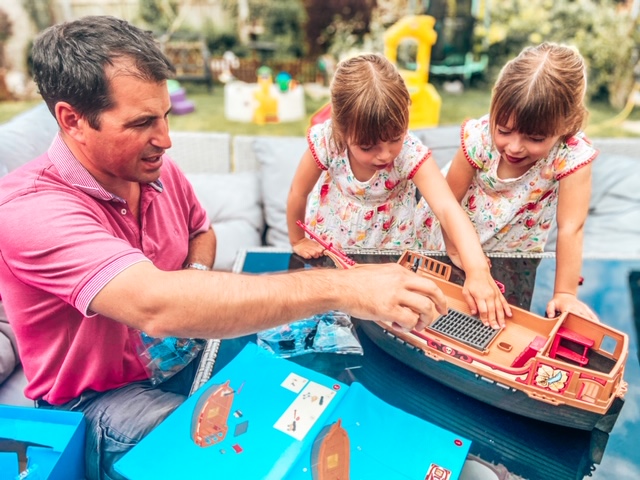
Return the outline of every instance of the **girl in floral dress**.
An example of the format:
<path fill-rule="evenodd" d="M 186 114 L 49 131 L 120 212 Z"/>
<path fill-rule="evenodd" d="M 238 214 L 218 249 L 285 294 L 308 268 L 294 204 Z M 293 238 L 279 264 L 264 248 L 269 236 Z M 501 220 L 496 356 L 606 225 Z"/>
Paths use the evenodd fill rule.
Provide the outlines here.
<path fill-rule="evenodd" d="M 574 48 L 544 42 L 539 46 L 526 48 L 503 68 L 493 89 L 489 114 L 477 120 L 466 121 L 462 126 L 461 147 L 454 157 L 446 177 L 449 186 L 473 222 L 484 251 L 519 252 L 542 252 L 554 220 L 558 228 L 555 287 L 553 297 L 546 306 L 548 317 L 567 309 L 596 320 L 595 314 L 576 297 L 581 268 L 583 232 L 589 204 L 591 183 L 591 163 L 598 153 L 581 130 L 587 114 L 584 102 L 586 87 L 586 70 L 583 58 Z M 418 215 L 419 235 L 427 249 L 444 249 L 445 243 L 437 216 L 430 206 L 421 202 Z M 448 248 L 450 258 L 457 257 L 452 248 Z"/>
<path fill-rule="evenodd" d="M 431 151 L 408 131 L 410 96 L 403 79 L 393 64 L 379 54 L 363 54 L 339 63 L 331 85 L 331 118 L 325 122 L 311 127 L 307 137 L 309 147 L 303 156 L 293 179 L 287 202 L 287 217 L 289 237 L 294 252 L 306 258 L 318 258 L 325 248 L 305 235 L 295 222 L 302 221 L 319 237 L 339 248 L 409 249 L 421 247 L 416 241 L 415 221 L 416 207 L 416 186 L 434 211 L 460 255 L 460 260 L 466 276 L 465 287 L 472 313 L 478 313 L 484 322 L 495 326 L 504 324 L 504 315 L 512 313 L 492 278 L 481 247 L 472 225 L 452 193 L 431 155 Z"/>

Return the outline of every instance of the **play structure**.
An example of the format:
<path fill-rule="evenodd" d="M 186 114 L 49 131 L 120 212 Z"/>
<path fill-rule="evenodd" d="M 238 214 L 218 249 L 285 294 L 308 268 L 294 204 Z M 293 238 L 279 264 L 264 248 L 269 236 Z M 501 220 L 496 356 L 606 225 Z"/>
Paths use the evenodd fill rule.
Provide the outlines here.
<path fill-rule="evenodd" d="M 440 96 L 433 85 L 428 83 L 431 54 L 431 49 L 437 39 L 437 35 L 434 29 L 435 20 L 432 16 L 424 15 L 405 16 L 388 29 L 384 36 L 384 55 L 391 61 L 396 64 L 406 84 L 411 96 L 409 128 L 414 129 L 438 126 L 442 100 Z"/>
<path fill-rule="evenodd" d="M 488 67 L 489 32 L 491 28 L 490 17 L 490 2 L 474 0 L 470 2 L 446 4 L 442 2 L 435 2 L 431 4 L 427 13 L 437 18 L 436 23 L 434 27 L 438 35 L 437 40 L 432 49 L 430 70 L 431 76 L 446 80 L 460 79 L 464 87 L 468 87 L 474 75 L 482 76 Z M 482 32 L 480 36 L 482 46 L 475 45 L 476 30 Z"/>
<path fill-rule="evenodd" d="M 409 129 L 420 129 L 438 126 L 442 100 L 440 96 L 433 85 L 428 82 L 429 76 L 431 49 L 437 40 L 437 35 L 434 29 L 435 19 L 427 15 L 405 16 L 387 30 L 384 36 L 384 56 L 396 65 L 405 82 L 411 97 L 411 103 L 409 111 Z M 331 110 L 330 103 L 319 109 L 310 119 L 311 125 L 321 123 L 330 118 Z"/>
<path fill-rule="evenodd" d="M 177 80 L 169 79 L 167 83 L 172 108 L 171 113 L 175 115 L 183 115 L 195 111 L 195 104 L 187 98 L 186 91 Z"/>
<path fill-rule="evenodd" d="M 303 119 L 306 114 L 303 88 L 288 75 L 284 71 L 278 74 L 274 83 L 271 69 L 264 66 L 257 70 L 257 83 L 249 83 L 238 81 L 231 81 L 224 86 L 225 116 L 228 120 L 247 123 L 251 122 L 261 125 L 268 123 L 290 122 Z"/>

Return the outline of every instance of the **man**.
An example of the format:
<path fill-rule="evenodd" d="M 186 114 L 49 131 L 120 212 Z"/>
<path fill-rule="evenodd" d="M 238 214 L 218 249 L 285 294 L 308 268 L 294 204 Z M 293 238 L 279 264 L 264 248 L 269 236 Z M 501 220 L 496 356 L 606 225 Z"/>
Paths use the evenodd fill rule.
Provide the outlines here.
<path fill-rule="evenodd" d="M 446 311 L 445 298 L 433 283 L 395 265 L 364 266 L 344 271 L 325 269 L 266 276 L 251 276 L 209 271 L 214 261 L 216 238 L 205 212 L 183 174 L 164 153 L 171 145 L 167 123 L 171 107 L 166 82 L 175 70 L 148 33 L 114 17 L 95 16 L 49 28 L 36 39 L 33 48 L 34 78 L 60 129 L 48 152 L 0 180 L 0 292 L 16 337 L 28 382 L 25 392 L 38 406 L 83 411 L 87 422 L 86 465 L 88 479 L 119 478 L 112 465 L 184 400 L 191 384 L 195 361 L 160 385 L 153 385 L 138 353 L 141 331 L 152 337 L 228 338 L 251 333 L 332 309 L 340 309 L 361 318 L 395 322 L 400 328 L 421 328 Z"/>

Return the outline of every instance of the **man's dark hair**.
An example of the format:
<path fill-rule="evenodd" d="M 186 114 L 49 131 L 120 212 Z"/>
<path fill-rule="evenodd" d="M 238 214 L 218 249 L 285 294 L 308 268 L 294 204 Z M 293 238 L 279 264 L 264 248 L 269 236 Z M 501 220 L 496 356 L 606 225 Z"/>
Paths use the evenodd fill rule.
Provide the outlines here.
<path fill-rule="evenodd" d="M 137 70 L 128 72 L 146 81 L 160 82 L 174 76 L 175 68 L 164 54 L 150 32 L 144 31 L 124 20 L 109 16 L 88 16 L 77 20 L 52 26 L 41 33 L 34 42 L 32 54 L 34 79 L 51 113 L 55 116 L 55 104 L 61 101 L 67 102 L 87 119 L 92 128 L 99 129 L 101 113 L 113 106 L 114 102 L 110 94 L 109 82 L 105 74 L 105 69 L 120 59 L 130 59 Z"/>

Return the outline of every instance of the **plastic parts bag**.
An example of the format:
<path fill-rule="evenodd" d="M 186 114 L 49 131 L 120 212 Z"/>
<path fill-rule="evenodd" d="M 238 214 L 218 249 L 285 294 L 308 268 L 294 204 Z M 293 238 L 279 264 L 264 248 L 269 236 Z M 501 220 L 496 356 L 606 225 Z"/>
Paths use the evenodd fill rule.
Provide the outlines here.
<path fill-rule="evenodd" d="M 143 365 L 147 371 L 149 379 L 154 386 L 159 384 L 167 380 L 180 371 L 192 361 L 204 347 L 207 341 L 199 339 L 183 338 L 171 337 L 159 338 L 152 337 L 141 331 L 132 330 L 132 336 L 136 351 Z"/>
<path fill-rule="evenodd" d="M 355 331 L 351 318 L 348 314 L 338 311 L 331 311 L 285 325 L 262 331 L 257 333 L 257 344 L 263 348 L 281 357 L 291 357 L 309 353 L 324 352 L 346 354 L 363 354 L 363 350 Z"/>

